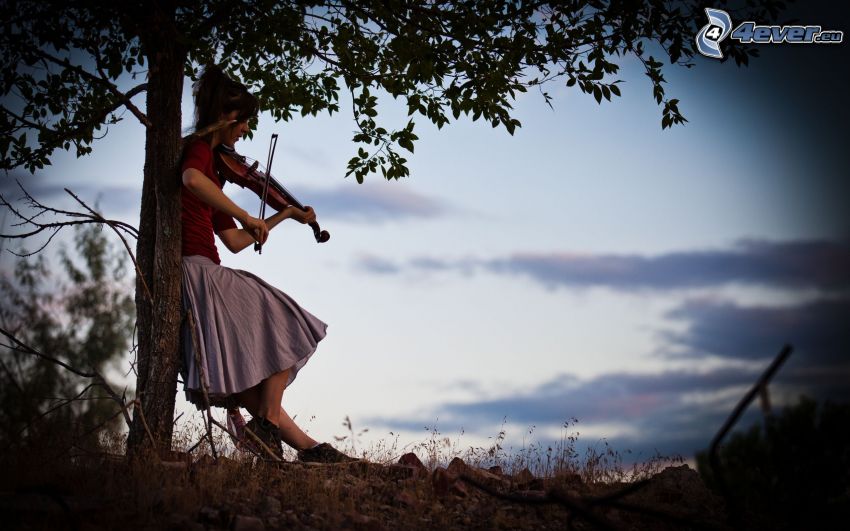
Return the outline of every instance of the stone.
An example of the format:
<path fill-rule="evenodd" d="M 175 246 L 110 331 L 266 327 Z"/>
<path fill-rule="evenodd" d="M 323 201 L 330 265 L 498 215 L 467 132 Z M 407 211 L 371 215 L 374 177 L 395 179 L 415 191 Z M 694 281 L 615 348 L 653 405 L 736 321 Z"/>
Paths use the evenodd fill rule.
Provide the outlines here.
<path fill-rule="evenodd" d="M 528 468 L 523 468 L 520 472 L 512 476 L 513 481 L 518 485 L 522 486 L 530 484 L 536 477 L 530 472 Z"/>
<path fill-rule="evenodd" d="M 413 493 L 408 490 L 403 490 L 396 494 L 395 499 L 395 503 L 405 506 L 409 508 L 418 508 L 421 504 L 420 500 Z"/>
<path fill-rule="evenodd" d="M 173 515 L 170 519 L 168 529 L 175 531 L 205 531 L 205 526 L 199 522 L 193 521 L 186 515 Z"/>
<path fill-rule="evenodd" d="M 409 477 L 418 478 L 426 477 L 428 472 L 424 465 L 415 453 L 410 452 L 401 456 L 396 466 L 403 466 L 409 468 L 412 472 Z"/>
<path fill-rule="evenodd" d="M 441 467 L 437 467 L 432 474 L 431 479 L 433 490 L 436 495 L 442 497 L 448 495 L 450 486 L 457 478 L 450 476 L 446 470 Z"/>
<path fill-rule="evenodd" d="M 279 514 L 281 511 L 281 505 L 280 501 L 276 498 L 272 496 L 265 496 L 261 501 L 259 507 L 259 512 L 264 515 L 270 516 Z"/>
<path fill-rule="evenodd" d="M 669 466 L 653 477 L 646 489 L 648 495 L 659 502 L 680 504 L 685 501 L 687 506 L 700 506 L 712 504 L 714 496 L 703 483 L 697 471 L 691 468 L 686 464 L 678 466 Z"/>
<path fill-rule="evenodd" d="M 221 519 L 221 511 L 216 508 L 208 506 L 203 506 L 199 511 L 199 520 L 210 523 L 219 523 Z"/>
<path fill-rule="evenodd" d="M 456 480 L 450 485 L 449 490 L 450 493 L 456 496 L 463 498 L 467 497 L 469 494 L 469 488 L 465 482 Z"/>
<path fill-rule="evenodd" d="M 236 515 L 233 520 L 230 527 L 231 531 L 265 531 L 265 526 L 262 520 L 256 517 L 243 515 Z"/>
<path fill-rule="evenodd" d="M 440 496 L 445 496 L 449 494 L 461 497 L 466 497 L 469 493 L 467 485 L 459 478 L 464 475 L 469 476 L 471 470 L 461 459 L 456 457 L 449 463 L 449 467 L 445 470 L 440 467 L 436 470 L 432 478 L 435 488 L 435 492 Z"/>
<path fill-rule="evenodd" d="M 415 453 L 410 452 L 401 456 L 398 461 L 398 464 L 409 466 L 417 468 L 425 469 L 424 465 Z"/>
<path fill-rule="evenodd" d="M 385 467 L 384 471 L 387 477 L 391 479 L 409 479 L 415 477 L 420 473 L 418 469 L 410 466 L 398 464 L 392 464 Z"/>
<path fill-rule="evenodd" d="M 447 470 L 448 474 L 455 476 L 458 476 L 468 471 L 470 467 L 461 459 L 458 457 L 454 457 L 450 462 L 446 470 Z"/>
<path fill-rule="evenodd" d="M 381 525 L 380 521 L 373 517 L 368 516 L 355 512 L 351 512 L 346 515 L 346 523 L 348 523 L 350 527 L 357 530 L 370 531 L 383 531 L 385 528 Z"/>

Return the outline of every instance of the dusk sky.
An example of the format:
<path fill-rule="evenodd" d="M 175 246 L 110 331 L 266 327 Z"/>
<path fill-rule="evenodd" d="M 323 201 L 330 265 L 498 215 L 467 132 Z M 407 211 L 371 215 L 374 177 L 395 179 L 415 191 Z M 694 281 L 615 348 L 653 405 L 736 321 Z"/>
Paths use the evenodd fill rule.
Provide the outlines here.
<path fill-rule="evenodd" d="M 584 444 L 606 438 L 614 448 L 647 457 L 656 449 L 689 457 L 706 446 L 732 408 L 787 341 L 796 349 L 770 389 L 777 407 L 803 394 L 836 400 L 850 399 L 850 239 L 848 151 L 842 136 L 850 117 L 846 100 L 848 44 L 837 45 L 768 45 L 748 69 L 698 56 L 694 69 L 667 69 L 668 90 L 689 122 L 663 131 L 649 81 L 630 58 L 621 63 L 622 97 L 599 106 L 592 97 L 557 83 L 548 86 L 554 111 L 535 90 L 519 97 L 514 116 L 523 124 L 514 135 L 464 117 L 440 130 L 419 118 L 415 154 L 406 154 L 412 177 L 390 183 L 373 174 L 361 185 L 344 177 L 346 163 L 355 151 L 349 96 L 341 94 L 341 115 L 300 118 L 282 124 L 263 114 L 253 139 L 236 144 L 239 152 L 264 161 L 271 133 L 280 134 L 273 172 L 302 202 L 313 205 L 331 241 L 317 246 L 310 230 L 291 221 L 274 230 L 261 256 L 249 250 L 234 256 L 219 244 L 224 265 L 251 271 L 281 289 L 329 325 L 327 338 L 284 396 L 284 406 L 318 440 L 346 434 L 341 422 L 348 415 L 357 430 L 369 427 L 359 446 L 398 434 L 401 447 L 427 439 L 431 427 L 467 446 L 487 445 L 505 423 L 507 448 L 560 439 L 564 421 L 576 417 Z M 62 152 L 43 173 L 4 175 L 0 189 L 7 196 L 16 176 L 45 203 L 68 206 L 61 189 L 67 186 L 111 216 L 137 224 L 144 152 L 144 129 L 128 114 L 83 160 Z M 796 14 L 801 22 L 847 32 L 846 21 L 825 8 Z M 406 105 L 384 96 L 378 111 L 385 128 L 406 125 Z M 259 200 L 231 184 L 224 190 L 255 215 Z M 188 82 L 184 94 L 184 126 L 191 127 L 192 109 Z M 180 389 L 177 410 L 190 412 Z M 5 252 L 0 264 L 7 271 L 14 259 Z M 201 422 L 196 413 L 184 415 L 181 422 Z"/>

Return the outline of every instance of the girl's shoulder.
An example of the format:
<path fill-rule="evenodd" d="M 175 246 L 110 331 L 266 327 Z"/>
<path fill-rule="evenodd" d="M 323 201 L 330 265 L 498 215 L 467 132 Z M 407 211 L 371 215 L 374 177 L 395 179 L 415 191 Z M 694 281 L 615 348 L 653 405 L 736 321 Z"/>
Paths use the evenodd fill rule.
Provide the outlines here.
<path fill-rule="evenodd" d="M 185 141 L 183 149 L 183 156 L 184 158 L 190 155 L 203 155 L 208 157 L 212 157 L 212 150 L 210 144 L 203 139 L 195 137 L 196 138 L 190 138 Z"/>
<path fill-rule="evenodd" d="M 211 167 L 212 167 L 213 155 L 212 149 L 208 143 L 202 139 L 196 138 L 188 141 L 184 146 L 182 157 L 182 172 L 189 168 L 194 168 L 199 170 L 203 173 L 208 174 Z"/>

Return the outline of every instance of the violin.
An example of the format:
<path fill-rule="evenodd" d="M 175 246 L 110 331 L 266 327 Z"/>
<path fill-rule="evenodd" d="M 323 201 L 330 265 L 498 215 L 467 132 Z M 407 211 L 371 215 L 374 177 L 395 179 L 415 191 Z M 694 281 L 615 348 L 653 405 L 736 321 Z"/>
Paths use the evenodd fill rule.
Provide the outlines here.
<path fill-rule="evenodd" d="M 254 160 L 252 164 L 248 158 L 236 152 L 233 147 L 220 144 L 215 151 L 215 166 L 220 178 L 238 185 L 243 188 L 247 188 L 256 193 L 263 200 L 259 218 L 263 217 L 266 203 L 276 210 L 280 211 L 290 205 L 306 212 L 307 210 L 287 189 L 269 174 L 258 170 L 259 162 Z M 317 222 L 313 221 L 309 225 L 312 229 L 317 243 L 323 243 L 329 241 L 330 235 L 326 230 L 322 230 Z M 261 244 L 255 243 L 255 250 L 261 251 Z"/>

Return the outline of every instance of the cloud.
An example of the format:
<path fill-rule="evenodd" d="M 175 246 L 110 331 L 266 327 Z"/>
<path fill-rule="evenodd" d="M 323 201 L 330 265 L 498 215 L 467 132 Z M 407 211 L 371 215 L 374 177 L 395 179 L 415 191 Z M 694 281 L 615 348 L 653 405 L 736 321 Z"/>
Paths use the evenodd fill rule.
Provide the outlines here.
<path fill-rule="evenodd" d="M 385 275 L 392 274 L 397 274 L 399 270 L 398 266 L 391 262 L 382 258 L 372 255 L 361 255 L 358 260 L 358 269 L 373 274 Z"/>
<path fill-rule="evenodd" d="M 303 201 L 315 207 L 323 218 L 333 218 L 374 223 L 410 218 L 426 219 L 439 217 L 451 212 L 451 208 L 434 199 L 405 189 L 399 185 L 388 185 L 383 182 L 381 187 L 361 185 L 355 186 L 339 186 L 332 189 L 305 191 Z"/>
<path fill-rule="evenodd" d="M 393 221 L 405 219 L 430 219 L 450 214 L 454 209 L 440 201 L 408 190 L 398 184 L 379 183 L 383 186 L 373 185 L 340 186 L 330 189 L 299 190 L 296 195 L 303 203 L 312 205 L 323 219 L 330 218 L 369 223 Z M 41 178 L 22 176 L 19 180 L 30 194 L 39 201 L 52 206 L 51 201 L 71 199 L 63 189 L 68 187 L 91 206 L 98 200 L 102 209 L 112 212 L 132 211 L 138 212 L 141 195 L 141 182 L 138 187 L 80 182 L 52 182 Z M 0 193 L 15 205 L 23 195 L 14 178 L 5 177 L 0 179 Z M 225 192 L 237 201 L 256 201 L 256 194 L 229 183 L 225 188 Z"/>
<path fill-rule="evenodd" d="M 90 207 L 112 214 L 137 214 L 140 208 L 141 194 L 140 182 L 138 186 L 114 184 L 100 184 L 81 181 L 56 183 L 42 178 L 25 176 L 17 179 L 29 195 L 46 206 L 63 209 L 70 208 L 75 210 L 83 208 L 64 190 L 69 189 Z M 23 192 L 14 178 L 10 177 L 0 178 L 0 194 L 13 205 L 22 207 L 26 206 Z"/>
<path fill-rule="evenodd" d="M 751 385 L 758 374 L 737 369 L 719 369 L 706 373 L 671 371 L 655 374 L 613 373 L 581 381 L 570 375 L 559 376 L 528 391 L 487 400 L 445 403 L 436 407 L 430 415 L 417 418 L 374 418 L 367 421 L 396 429 L 419 430 L 439 419 L 439 427 L 444 433 L 462 429 L 467 432 L 487 434 L 504 418 L 512 425 L 524 428 L 529 426 L 557 428 L 573 417 L 579 418 L 579 426 L 591 427 L 595 425 L 626 425 L 628 435 L 609 437 L 618 449 L 653 452 L 654 447 L 667 452 L 688 454 L 705 447 L 743 392 L 737 393 L 730 400 L 721 391 Z M 687 397 L 700 394 L 710 397 L 702 403 L 696 403 Z"/>
<path fill-rule="evenodd" d="M 578 427 L 601 433 L 616 450 L 628 450 L 647 456 L 657 452 L 689 456 L 705 448 L 743 395 L 757 379 L 761 371 L 721 368 L 706 372 L 668 371 L 653 374 L 611 373 L 582 381 L 570 375 L 559 376 L 523 393 L 507 394 L 497 398 L 463 402 L 449 402 L 436 406 L 429 414 L 402 418 L 377 417 L 365 420 L 369 424 L 385 426 L 395 430 L 420 431 L 438 421 L 438 427 L 443 434 L 458 431 L 488 435 L 504 419 L 513 427 L 522 430 L 535 425 L 540 432 L 555 432 L 574 416 L 579 420 Z M 834 389 L 848 378 L 846 373 L 825 375 L 830 384 L 824 388 L 819 381 L 800 374 L 776 378 L 769 388 L 776 408 L 776 397 L 789 395 L 783 391 L 788 387 L 820 399 L 848 400 L 850 394 L 825 396 L 824 389 Z M 750 425 L 761 417 L 754 405 L 737 424 L 738 428 Z M 556 444 L 557 440 L 544 438 L 539 439 L 542 444 Z M 594 438 L 583 443 L 594 443 Z"/>
<path fill-rule="evenodd" d="M 520 430 L 532 425 L 551 434 L 573 416 L 596 433 L 613 430 L 608 438 L 615 449 L 628 449 L 648 455 L 655 453 L 690 455 L 706 447 L 735 405 L 755 382 L 785 341 L 791 341 L 796 349 L 768 386 L 775 406 L 785 404 L 802 394 L 821 400 L 848 401 L 850 397 L 850 331 L 846 319 L 850 312 L 850 299 L 829 299 L 788 307 L 742 307 L 731 303 L 705 300 L 690 300 L 668 314 L 669 318 L 688 322 L 685 332 L 661 334 L 671 349 L 679 349 L 678 355 L 701 359 L 711 355 L 737 361 L 763 361 L 761 368 L 755 363 L 730 363 L 706 371 L 668 370 L 656 373 L 614 372 L 583 380 L 567 373 L 541 383 L 527 391 L 478 400 L 446 402 L 437 406 L 428 414 L 412 418 L 374 418 L 369 421 L 396 429 L 420 430 L 438 419 L 442 432 L 460 430 L 487 435 L 504 418 Z M 737 427 L 744 427 L 758 420 L 759 412 L 752 406 Z"/>
<path fill-rule="evenodd" d="M 797 358 L 803 358 L 807 367 L 850 363 L 850 299 L 838 298 L 821 300 L 789 307 L 769 307 L 765 306 L 743 307 L 727 302 L 701 299 L 688 301 L 668 314 L 669 318 L 688 322 L 686 331 L 679 333 L 663 333 L 664 337 L 673 345 L 682 350 L 680 355 L 692 357 L 714 355 L 726 358 L 745 359 L 758 359 L 774 356 L 784 342 L 795 345 Z"/>
<path fill-rule="evenodd" d="M 646 288 L 660 290 L 717 286 L 734 282 L 777 287 L 795 288 L 850 289 L 850 241 L 807 240 L 786 242 L 773 242 L 757 240 L 739 241 L 731 250 L 676 252 L 655 256 L 606 254 L 594 255 L 563 253 L 536 254 L 532 253 L 518 253 L 504 258 L 451 260 L 432 257 L 417 257 L 408 261 L 406 265 L 396 265 L 398 270 L 440 271 L 453 270 L 464 273 L 483 270 L 498 274 L 527 276 L 549 288 L 561 286 L 580 287 L 594 287 L 601 286 L 623 290 Z"/>
<path fill-rule="evenodd" d="M 816 240 L 787 242 L 782 243 L 754 240 L 746 240 L 737 243 L 732 250 L 683 252 L 670 253 L 652 257 L 636 255 L 518 254 L 508 258 L 490 260 L 486 266 L 493 272 L 527 275 L 550 288 L 561 285 L 578 286 L 605 286 L 618 289 L 650 288 L 661 289 L 704 287 L 734 282 L 789 287 L 813 287 L 830 289 L 850 287 L 850 241 L 837 242 Z"/>

